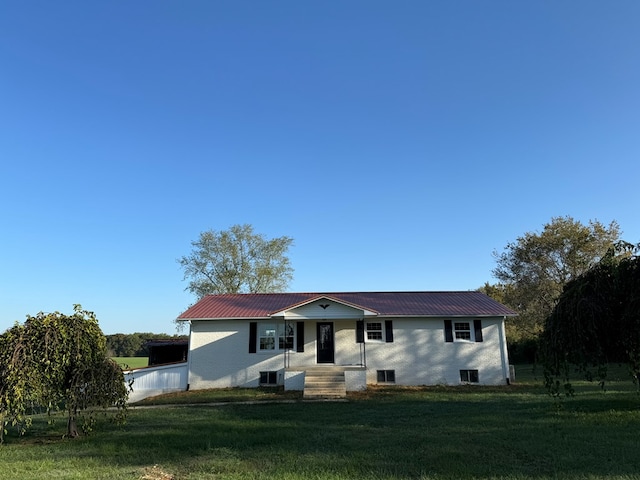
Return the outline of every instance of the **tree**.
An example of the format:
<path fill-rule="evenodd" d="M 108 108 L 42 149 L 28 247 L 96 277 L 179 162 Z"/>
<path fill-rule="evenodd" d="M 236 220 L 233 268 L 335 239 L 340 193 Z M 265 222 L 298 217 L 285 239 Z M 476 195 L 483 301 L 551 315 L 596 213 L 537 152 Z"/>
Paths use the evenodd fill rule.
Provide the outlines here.
<path fill-rule="evenodd" d="M 106 335 L 106 343 L 108 355 L 114 357 L 147 357 L 149 354 L 146 343 L 155 340 L 181 340 L 188 341 L 188 335 L 170 335 L 162 333 L 158 334 L 145 332 L 136 332 L 138 333 L 126 334 L 118 333 L 116 334 Z"/>
<path fill-rule="evenodd" d="M 617 242 L 617 250 L 613 249 L 595 266 L 585 273 L 567 283 L 554 309 L 547 319 L 540 340 L 540 352 L 544 367 L 547 387 L 554 393 L 558 394 L 563 383 L 568 394 L 572 392 L 570 381 L 572 370 L 576 370 L 590 380 L 595 374 L 604 383 L 608 363 L 613 362 L 627 363 L 637 384 L 640 374 L 640 257 L 629 255 L 640 250 L 640 244 L 634 246 L 625 242 Z"/>
<path fill-rule="evenodd" d="M 184 279 L 190 279 L 187 289 L 200 298 L 208 294 L 239 293 L 261 293 L 284 291 L 292 277 L 293 270 L 286 254 L 293 241 L 290 237 L 285 236 L 267 240 L 263 235 L 254 233 L 252 225 L 233 225 L 229 230 L 219 232 L 212 230 L 202 232 L 198 240 L 192 242 L 193 250 L 189 256 L 184 256 L 178 260 L 184 271 Z"/>
<path fill-rule="evenodd" d="M 27 361 L 24 349 L 24 330 L 22 326 L 17 325 L 0 335 L 0 445 L 3 441 L 7 426 L 17 426 L 22 434 L 30 421 L 25 416 L 30 390 L 27 377 L 23 373 L 27 368 Z"/>
<path fill-rule="evenodd" d="M 608 227 L 597 221 L 590 221 L 588 225 L 584 225 L 570 216 L 552 218 L 551 222 L 545 225 L 541 233 L 529 232 L 508 245 L 502 253 L 493 252 L 498 264 L 492 273 L 501 283 L 494 288 L 501 290 L 504 303 L 518 312 L 520 316 L 513 321 L 510 333 L 522 338 L 535 338 L 542 330 L 546 318 L 552 311 L 564 285 L 594 267 L 619 238 L 620 232 L 618 224 L 614 220 Z"/>
<path fill-rule="evenodd" d="M 67 414 L 67 433 L 71 438 L 79 435 L 78 419 L 83 420 L 82 427 L 85 431 L 90 430 L 94 420 L 95 409 L 116 407 L 116 417 L 121 419 L 125 410 L 128 393 L 121 368 L 107 356 L 106 341 L 93 312 L 86 311 L 79 305 L 75 305 L 73 315 L 67 315 L 57 312 L 45 314 L 41 312 L 34 316 L 28 316 L 23 326 L 18 324 L 0 336 L 2 351 L 0 358 L 0 409 L 2 413 L 3 430 L 7 423 L 20 424 L 31 407 L 42 408 L 51 413 L 63 407 Z"/>

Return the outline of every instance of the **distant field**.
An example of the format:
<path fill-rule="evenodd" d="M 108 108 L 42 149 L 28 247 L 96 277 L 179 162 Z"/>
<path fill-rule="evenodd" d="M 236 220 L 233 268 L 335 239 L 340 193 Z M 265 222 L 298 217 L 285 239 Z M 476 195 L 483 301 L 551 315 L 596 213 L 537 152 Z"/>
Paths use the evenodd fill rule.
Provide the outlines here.
<path fill-rule="evenodd" d="M 127 369 L 147 367 L 148 365 L 148 357 L 112 357 L 123 369 Z"/>

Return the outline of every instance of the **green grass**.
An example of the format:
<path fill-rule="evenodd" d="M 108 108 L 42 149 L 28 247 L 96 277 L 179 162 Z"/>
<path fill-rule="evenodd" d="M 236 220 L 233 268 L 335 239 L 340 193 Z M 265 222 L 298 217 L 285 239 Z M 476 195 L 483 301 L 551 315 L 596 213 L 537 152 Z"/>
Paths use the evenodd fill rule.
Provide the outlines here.
<path fill-rule="evenodd" d="M 509 387 L 480 387 L 376 388 L 350 396 L 348 402 L 230 404 L 223 406 L 166 406 L 131 409 L 126 426 L 115 427 L 103 422 L 92 436 L 71 440 L 61 439 L 65 422 L 48 425 L 45 418 L 37 418 L 29 435 L 19 438 L 12 433 L 0 449 L 0 478 L 22 479 L 43 478 L 66 479 L 205 479 L 462 479 L 640 479 L 640 400 L 631 381 L 613 381 L 605 394 L 596 384 L 578 383 L 578 396 L 557 400 L 550 398 L 532 375 L 520 373 L 518 383 Z M 198 395 L 201 401 L 224 401 L 278 398 L 278 392 L 234 390 L 195 392 L 183 396 Z"/>
<path fill-rule="evenodd" d="M 129 369 L 147 367 L 148 365 L 148 357 L 112 357 L 112 359 L 116 361 L 123 369 Z"/>
<path fill-rule="evenodd" d="M 229 388 L 221 389 L 201 390 L 171 393 L 145 399 L 138 402 L 133 406 L 187 405 L 198 404 L 240 402 L 290 401 L 302 399 L 302 392 L 296 391 L 285 391 L 280 388 L 274 388 Z"/>

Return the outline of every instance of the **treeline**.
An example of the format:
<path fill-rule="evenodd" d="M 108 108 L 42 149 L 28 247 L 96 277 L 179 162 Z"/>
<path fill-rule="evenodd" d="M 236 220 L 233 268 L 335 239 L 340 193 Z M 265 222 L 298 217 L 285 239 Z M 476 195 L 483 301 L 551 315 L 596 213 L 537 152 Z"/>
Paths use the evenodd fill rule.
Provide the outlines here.
<path fill-rule="evenodd" d="M 149 355 L 145 344 L 150 341 L 155 340 L 188 340 L 188 335 L 175 335 L 147 333 L 119 334 L 106 335 L 107 347 L 108 354 L 113 357 L 145 357 Z"/>

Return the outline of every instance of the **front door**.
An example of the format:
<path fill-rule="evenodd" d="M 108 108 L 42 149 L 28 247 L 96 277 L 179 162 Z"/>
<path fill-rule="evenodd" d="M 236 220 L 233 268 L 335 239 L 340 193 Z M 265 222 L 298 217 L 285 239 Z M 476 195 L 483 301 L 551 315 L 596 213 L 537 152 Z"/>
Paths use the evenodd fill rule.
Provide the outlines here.
<path fill-rule="evenodd" d="M 333 322 L 319 322 L 317 325 L 317 363 L 334 363 L 334 339 Z"/>

